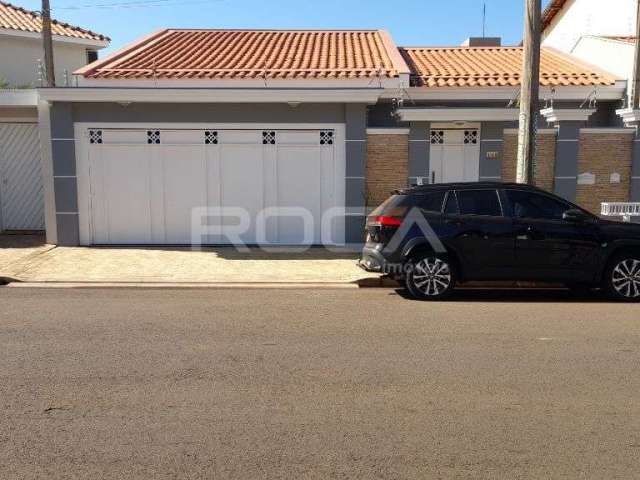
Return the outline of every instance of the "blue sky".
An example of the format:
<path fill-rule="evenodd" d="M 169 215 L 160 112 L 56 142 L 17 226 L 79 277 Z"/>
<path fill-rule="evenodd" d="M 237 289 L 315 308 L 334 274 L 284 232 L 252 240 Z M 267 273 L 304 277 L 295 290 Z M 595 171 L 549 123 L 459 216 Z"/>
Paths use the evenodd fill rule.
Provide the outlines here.
<path fill-rule="evenodd" d="M 50 0 L 54 18 L 91 29 L 112 37 L 110 52 L 154 30 L 171 27 L 242 28 L 380 28 L 388 30 L 399 45 L 458 45 L 469 36 L 481 35 L 483 0 L 395 0 L 332 0 L 314 1 L 292 0 Z M 486 0 L 487 12 L 487 36 L 501 36 L 505 44 L 519 43 L 522 35 L 523 0 Z M 28 9 L 39 10 L 40 0 L 12 0 Z"/>

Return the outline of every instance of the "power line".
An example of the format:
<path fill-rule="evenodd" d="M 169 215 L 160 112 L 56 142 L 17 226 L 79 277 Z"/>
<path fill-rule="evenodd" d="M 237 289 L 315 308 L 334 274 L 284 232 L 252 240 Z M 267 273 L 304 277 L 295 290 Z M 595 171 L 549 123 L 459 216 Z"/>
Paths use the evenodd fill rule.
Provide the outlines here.
<path fill-rule="evenodd" d="M 192 1 L 162 0 L 136 0 L 132 1 L 107 3 L 88 4 L 69 6 L 65 6 L 52 8 L 52 10 L 70 10 L 93 9 L 117 9 L 148 8 L 170 6 L 175 5 L 194 4 L 211 3 L 225 1 L 223 0 L 196 0 Z"/>

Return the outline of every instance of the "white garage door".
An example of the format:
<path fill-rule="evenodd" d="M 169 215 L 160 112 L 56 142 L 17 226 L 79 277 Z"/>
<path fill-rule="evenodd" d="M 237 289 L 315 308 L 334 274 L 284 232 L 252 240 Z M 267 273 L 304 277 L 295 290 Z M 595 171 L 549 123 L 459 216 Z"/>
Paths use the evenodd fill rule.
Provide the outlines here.
<path fill-rule="evenodd" d="M 40 158 L 40 146 L 38 128 L 37 124 L 19 123 L 0 123 L 0 230 L 42 230 L 44 226 L 44 205 Z"/>
<path fill-rule="evenodd" d="M 323 212 L 344 204 L 344 155 L 338 147 L 337 130 L 245 129 L 218 128 L 204 129 L 138 129 L 93 128 L 83 131 L 86 142 L 83 149 L 88 175 L 89 244 L 227 244 L 241 242 L 247 244 L 265 243 L 291 245 L 322 243 L 321 222 Z M 342 243 L 344 234 L 339 227 L 330 233 L 333 243 Z"/>

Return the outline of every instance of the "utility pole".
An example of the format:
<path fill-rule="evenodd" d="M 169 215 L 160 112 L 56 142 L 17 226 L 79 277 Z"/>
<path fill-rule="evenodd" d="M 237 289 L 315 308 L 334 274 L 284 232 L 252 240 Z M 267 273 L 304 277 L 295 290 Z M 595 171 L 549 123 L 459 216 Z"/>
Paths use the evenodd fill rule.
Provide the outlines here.
<path fill-rule="evenodd" d="M 533 183 L 534 177 L 534 168 L 536 125 L 539 108 L 540 47 L 541 39 L 541 0 L 525 0 L 525 13 L 523 67 L 521 85 L 518 147 L 517 170 L 517 183 Z"/>
<path fill-rule="evenodd" d="M 55 76 L 53 52 L 52 39 L 51 22 L 50 7 L 49 0 L 42 0 L 42 34 L 45 63 L 45 85 L 48 87 L 55 87 Z"/>
<path fill-rule="evenodd" d="M 637 2 L 636 23 L 636 32 L 635 53 L 633 77 L 630 90 L 629 103 L 628 107 L 633 110 L 640 108 L 640 1 Z"/>

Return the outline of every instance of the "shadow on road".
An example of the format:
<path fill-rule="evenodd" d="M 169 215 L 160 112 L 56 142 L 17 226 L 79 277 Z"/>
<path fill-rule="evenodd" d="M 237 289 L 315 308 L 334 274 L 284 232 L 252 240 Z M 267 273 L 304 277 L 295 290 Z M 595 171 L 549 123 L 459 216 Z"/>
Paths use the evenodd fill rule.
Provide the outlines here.
<path fill-rule="evenodd" d="M 498 302 L 512 303 L 516 302 L 529 303 L 617 303 L 608 298 L 602 291 L 594 291 L 587 294 L 577 294 L 568 290 L 560 289 L 457 289 L 453 295 L 443 302 L 476 302 L 480 303 L 493 302 L 500 303 Z M 419 301 L 410 297 L 405 289 L 398 289 L 394 292 L 404 298 L 413 301 Z"/>

